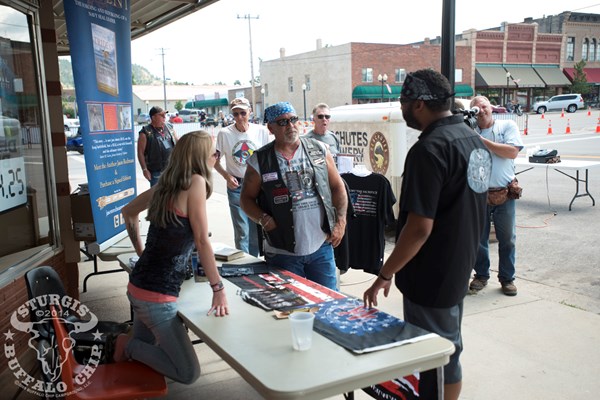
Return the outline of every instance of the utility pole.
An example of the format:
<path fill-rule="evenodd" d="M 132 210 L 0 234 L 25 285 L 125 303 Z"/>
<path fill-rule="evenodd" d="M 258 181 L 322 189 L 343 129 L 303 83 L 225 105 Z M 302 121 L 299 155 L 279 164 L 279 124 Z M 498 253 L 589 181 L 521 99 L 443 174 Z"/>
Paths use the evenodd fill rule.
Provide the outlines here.
<path fill-rule="evenodd" d="M 237 15 L 237 19 L 247 19 L 249 28 L 249 41 L 250 57 L 251 79 L 251 90 L 252 110 L 256 118 L 256 111 L 255 88 L 255 79 L 253 67 L 253 55 L 252 46 L 251 23 L 251 19 L 259 19 L 259 16 L 252 16 L 249 14 L 242 15 L 244 16 Z"/>
<path fill-rule="evenodd" d="M 164 106 L 163 108 L 166 112 L 167 110 L 167 104 L 166 85 L 165 65 L 164 58 L 165 53 L 164 50 L 166 49 L 162 48 L 161 47 L 161 52 L 163 73 L 163 90 L 164 102 Z"/>

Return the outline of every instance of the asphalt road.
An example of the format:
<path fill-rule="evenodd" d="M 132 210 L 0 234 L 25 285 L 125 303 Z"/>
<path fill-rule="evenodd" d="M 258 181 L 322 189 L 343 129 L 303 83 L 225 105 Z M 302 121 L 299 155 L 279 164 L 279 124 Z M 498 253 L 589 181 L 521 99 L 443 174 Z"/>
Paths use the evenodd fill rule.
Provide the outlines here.
<path fill-rule="evenodd" d="M 571 211 L 567 208 L 576 190 L 576 181 L 551 169 L 537 168 L 518 175 L 523 191 L 523 196 L 517 203 L 517 287 L 519 280 L 529 280 L 548 286 L 562 289 L 578 300 L 566 299 L 557 299 L 566 303 L 574 302 L 579 307 L 600 314 L 600 203 L 593 207 L 591 197 L 576 198 Z M 522 136 L 525 147 L 519 157 L 525 157 L 527 149 L 538 147 L 557 150 L 561 158 L 594 161 L 600 162 L 600 133 L 596 133 L 600 112 L 595 109 L 589 117 L 586 111 L 579 111 L 573 114 L 547 113 L 543 119 L 537 114 L 528 114 L 528 134 Z M 76 188 L 78 183 L 86 181 L 84 156 L 69 151 L 68 158 L 70 179 L 72 189 Z M 588 188 L 594 199 L 600 201 L 600 167 L 589 171 Z M 226 195 L 225 181 L 216 173 L 213 180 L 215 193 Z M 138 192 L 149 188 L 136 161 Z M 493 258 L 492 269 L 497 271 L 497 256 Z M 553 134 L 547 134 L 549 122 L 552 127 Z M 571 133 L 565 133 L 568 121 Z M 584 185 L 580 182 L 580 191 L 584 190 Z M 573 175 L 575 171 L 566 171 Z M 496 246 L 492 245 L 493 253 Z"/>

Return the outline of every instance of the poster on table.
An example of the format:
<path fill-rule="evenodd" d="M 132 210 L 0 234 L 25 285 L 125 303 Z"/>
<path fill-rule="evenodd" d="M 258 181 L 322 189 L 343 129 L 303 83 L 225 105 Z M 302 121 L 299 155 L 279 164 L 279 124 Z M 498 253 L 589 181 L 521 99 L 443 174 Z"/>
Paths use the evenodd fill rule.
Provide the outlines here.
<path fill-rule="evenodd" d="M 132 105 L 130 33 L 130 1 L 92 2 L 73 0 L 65 0 L 64 5 L 81 130 L 83 142 L 89 190 L 97 243 L 103 243 L 125 229 L 120 209 L 136 196 L 136 176 Z"/>

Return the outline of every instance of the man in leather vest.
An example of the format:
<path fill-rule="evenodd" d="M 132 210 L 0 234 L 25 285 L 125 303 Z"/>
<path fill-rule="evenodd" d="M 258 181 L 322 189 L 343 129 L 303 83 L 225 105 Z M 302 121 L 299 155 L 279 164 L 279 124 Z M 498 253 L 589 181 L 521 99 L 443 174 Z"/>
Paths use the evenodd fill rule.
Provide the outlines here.
<path fill-rule="evenodd" d="M 158 181 L 160 175 L 167 164 L 169 156 L 178 139 L 174 131 L 170 125 L 166 123 L 166 111 L 159 107 L 155 106 L 150 109 L 149 114 L 152 121 L 140 130 L 139 135 L 137 149 L 138 160 L 142 169 L 144 177 L 150 182 L 150 186 L 154 186 Z"/>
<path fill-rule="evenodd" d="M 337 170 L 332 156 L 324 144 L 313 139 L 305 138 L 300 139 L 297 113 L 289 102 L 279 102 L 265 109 L 265 121 L 270 132 L 275 136 L 275 140 L 256 151 L 248 160 L 240 202 L 247 215 L 261 226 L 265 238 L 264 249 L 265 259 L 270 266 L 285 269 L 333 289 L 338 288 L 333 250 L 340 242 L 345 232 L 347 200 L 344 184 Z"/>

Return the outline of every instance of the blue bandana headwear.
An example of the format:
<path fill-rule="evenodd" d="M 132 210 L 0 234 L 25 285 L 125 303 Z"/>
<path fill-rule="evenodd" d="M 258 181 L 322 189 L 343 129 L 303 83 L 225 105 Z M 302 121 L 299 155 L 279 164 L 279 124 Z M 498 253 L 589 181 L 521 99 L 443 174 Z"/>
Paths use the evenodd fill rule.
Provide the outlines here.
<path fill-rule="evenodd" d="M 282 115 L 287 113 L 291 113 L 296 114 L 294 107 L 288 102 L 280 102 L 266 108 L 264 112 L 265 113 L 264 120 L 265 123 L 270 123 L 274 121 L 278 117 Z"/>
<path fill-rule="evenodd" d="M 417 77 L 412 74 L 408 74 L 404 81 L 401 93 L 401 98 L 405 98 L 411 100 L 421 100 L 425 101 L 436 100 L 445 100 L 455 95 L 454 93 L 450 93 L 444 88 L 430 85 L 424 80 Z"/>

